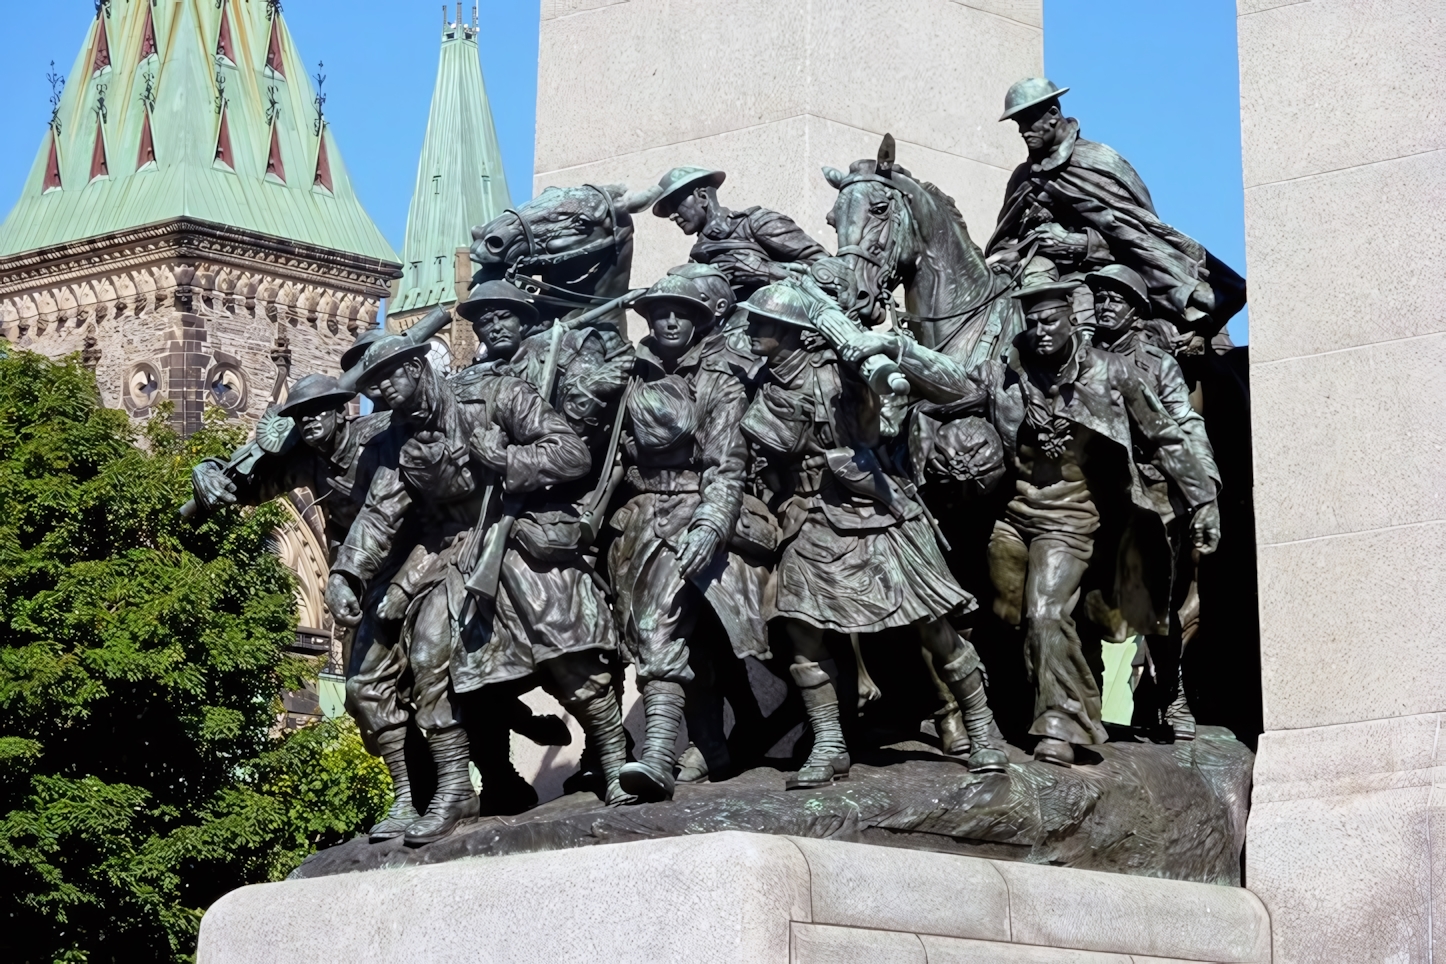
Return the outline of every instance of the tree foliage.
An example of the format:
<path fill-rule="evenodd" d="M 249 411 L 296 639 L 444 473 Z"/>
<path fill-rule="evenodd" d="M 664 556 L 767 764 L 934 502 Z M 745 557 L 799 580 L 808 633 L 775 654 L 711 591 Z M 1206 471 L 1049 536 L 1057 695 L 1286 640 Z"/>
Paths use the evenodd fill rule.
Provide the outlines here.
<path fill-rule="evenodd" d="M 270 535 L 282 518 L 279 508 L 226 509 L 197 524 L 178 518 L 177 507 L 190 496 L 189 469 L 201 457 L 226 453 L 241 441 L 241 430 L 210 418 L 202 431 L 182 439 L 157 418 L 138 433 L 124 413 L 100 407 L 93 375 L 81 366 L 19 352 L 0 355 L 0 892 L 10 897 L 0 947 L 8 961 L 179 961 L 190 955 L 202 910 L 232 887 L 284 877 L 310 850 L 342 840 L 377 817 L 389 790 L 384 767 L 367 755 L 350 723 L 328 723 L 284 736 L 275 733 L 280 691 L 302 687 L 317 667 L 285 651 L 295 631 L 293 580 L 271 549 Z"/>

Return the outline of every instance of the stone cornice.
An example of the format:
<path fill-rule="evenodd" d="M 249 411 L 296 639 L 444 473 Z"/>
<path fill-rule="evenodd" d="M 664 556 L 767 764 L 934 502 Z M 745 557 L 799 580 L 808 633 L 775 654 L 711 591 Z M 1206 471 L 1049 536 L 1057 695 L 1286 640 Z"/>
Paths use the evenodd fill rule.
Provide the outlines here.
<path fill-rule="evenodd" d="M 0 257 L 0 296 L 49 287 L 162 261 L 183 261 L 199 259 L 240 269 L 293 278 L 373 298 L 387 297 L 390 280 L 401 276 L 400 266 L 373 258 L 342 252 L 193 218 L 177 218 L 103 236 Z"/>

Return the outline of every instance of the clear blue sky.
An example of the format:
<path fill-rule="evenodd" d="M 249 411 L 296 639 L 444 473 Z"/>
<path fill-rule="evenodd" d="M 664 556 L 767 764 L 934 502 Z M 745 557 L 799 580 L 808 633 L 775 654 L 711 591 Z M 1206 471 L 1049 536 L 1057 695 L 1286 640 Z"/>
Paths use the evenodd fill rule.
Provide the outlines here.
<path fill-rule="evenodd" d="M 1083 136 L 1111 145 L 1134 164 L 1151 190 L 1161 217 L 1197 239 L 1243 273 L 1244 237 L 1234 0 L 1045 0 L 1045 63 L 1050 79 L 1073 88 L 1063 101 L 1068 113 L 1081 119 Z M 285 0 L 283 14 L 307 62 L 325 61 L 327 112 L 360 198 L 395 248 L 400 248 L 435 76 L 442 6 L 414 0 Z M 93 0 L 2 0 L 10 44 L 0 63 L 0 122 L 9 149 L 0 153 L 0 208 L 7 212 L 18 195 L 40 143 L 48 116 L 46 72 L 52 59 L 62 74 L 70 69 L 94 12 Z M 483 66 L 514 202 L 531 194 L 539 0 L 480 0 Z M 1237 343 L 1246 341 L 1244 312 L 1229 327 Z M 143 0 L 111 0 L 116 5 Z"/>

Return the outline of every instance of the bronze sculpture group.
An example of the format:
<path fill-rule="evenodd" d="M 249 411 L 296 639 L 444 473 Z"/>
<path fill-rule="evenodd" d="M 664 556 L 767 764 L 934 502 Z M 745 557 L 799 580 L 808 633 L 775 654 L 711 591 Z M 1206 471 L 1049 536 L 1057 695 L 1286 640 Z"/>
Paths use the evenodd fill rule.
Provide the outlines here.
<path fill-rule="evenodd" d="M 475 286 L 455 314 L 473 325 L 480 347 L 472 365 L 448 376 L 428 361 L 429 337 L 452 319 L 440 309 L 406 334 L 366 333 L 342 361 L 343 376 L 307 375 L 258 427 L 259 458 L 196 468 L 196 503 L 257 502 L 305 485 L 327 513 L 332 565 L 326 603 L 350 637 L 346 706 L 393 776 L 397 800 L 371 839 L 437 840 L 480 810 L 467 763 L 476 762 L 487 808 L 510 813 L 531 802 L 506 757 L 519 692 L 540 685 L 582 724 L 598 792 L 611 805 L 671 799 L 677 780 L 724 779 L 735 769 L 724 730 L 725 696 L 744 726 L 742 658 L 782 661 L 805 709 L 812 742 L 788 788 L 818 788 L 849 775 L 837 638 L 852 639 L 858 690 L 870 687 L 858 639 L 890 630 L 918 633 L 899 660 L 932 679 L 940 745 L 983 774 L 1010 765 L 971 634 L 977 597 L 1018 639 L 1035 695 L 1030 733 L 1036 760 L 1069 767 L 1079 746 L 1105 742 L 1099 683 L 1086 640 L 1144 638 L 1154 656 L 1177 666 L 1195 596 L 1191 565 L 1220 542 L 1219 473 L 1178 357 L 1200 352 L 1244 301 L 1244 279 L 1159 218 L 1135 170 L 1060 113 L 1061 88 L 1035 77 L 1009 89 L 1004 118 L 1016 120 L 1030 153 L 1011 178 L 997 230 L 981 251 L 948 196 L 896 165 L 887 135 L 877 157 L 823 172 L 840 195 L 828 219 L 839 235 L 834 255 L 780 212 L 720 205 L 721 171 L 677 167 L 646 193 L 592 185 L 548 191 L 474 231 Z M 690 259 L 644 290 L 629 290 L 634 215 L 648 208 L 697 238 Z M 1172 739 L 1190 739 L 1194 724 L 1176 671 L 1149 708 Z M 408 728 L 425 736 L 437 784 L 424 814 L 414 807 L 406 744 Z M 623 666 L 634 666 L 647 726 L 641 746 L 628 747 L 619 706 Z M 988 580 L 965 579 L 950 568 L 963 552 L 982 556 Z M 633 309 L 649 331 L 635 346 L 622 321 Z M 343 414 L 358 391 L 373 401 L 371 415 Z M 468 694 L 491 724 L 466 726 Z M 692 747 L 680 762 L 676 744 L 685 723 Z"/>

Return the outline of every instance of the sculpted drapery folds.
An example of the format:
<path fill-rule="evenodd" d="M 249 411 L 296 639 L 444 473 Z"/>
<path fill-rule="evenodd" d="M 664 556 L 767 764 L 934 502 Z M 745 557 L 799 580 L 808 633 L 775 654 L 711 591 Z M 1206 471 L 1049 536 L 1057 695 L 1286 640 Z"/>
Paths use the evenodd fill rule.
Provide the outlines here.
<path fill-rule="evenodd" d="M 823 632 L 868 633 L 892 627 L 915 626 L 962 711 L 970 740 L 970 769 L 1001 770 L 1008 759 L 993 743 L 978 654 L 944 617 L 973 610 L 975 603 L 950 574 L 925 511 L 906 479 L 881 456 L 878 397 L 819 337 L 811 314 L 827 307 L 795 284 L 777 284 L 761 289 L 745 305 L 753 351 L 768 360 L 764 381 L 744 418 L 743 429 L 766 466 L 762 474 L 782 529 L 781 553 L 774 575 L 768 616 L 781 618 L 793 648 L 791 672 L 804 697 L 815 740 L 811 755 L 788 786 L 795 789 L 822 786 L 846 776 L 852 764 L 841 725 L 835 680 L 827 669 Z"/>
<path fill-rule="evenodd" d="M 480 557 L 486 526 L 496 518 L 492 489 L 512 497 L 583 476 L 591 465 L 584 444 L 528 384 L 509 376 L 484 374 L 454 387 L 434 373 L 425 357 L 427 345 L 391 335 L 368 347 L 360 383 L 376 385 L 393 411 L 389 434 L 398 456 L 376 472 L 365 503 L 333 565 L 327 600 L 338 620 L 352 623 L 364 617 L 355 592 L 374 578 L 394 553 L 406 552 L 406 561 L 365 618 L 402 623 L 396 643 L 379 634 L 353 651 L 347 686 L 349 712 L 381 743 L 381 734 L 400 730 L 410 716 L 427 737 L 437 770 L 438 788 L 427 814 L 398 827 L 410 814 L 396 814 L 396 824 L 372 831 L 378 837 L 405 833 L 410 843 L 425 843 L 450 833 L 457 820 L 477 814 L 478 802 L 467 775 L 469 747 L 453 695 L 478 688 L 511 670 L 509 643 L 527 633 L 506 586 L 495 595 L 495 612 L 477 618 L 478 601 L 465 587 Z M 395 782 L 406 784 L 405 757 L 397 740 L 395 759 L 384 752 Z"/>
<path fill-rule="evenodd" d="M 1134 168 L 1111 147 L 1081 138 L 1079 121 L 1062 115 L 1058 98 L 1067 91 L 1042 78 L 1030 78 L 1013 85 L 1007 95 L 1002 120 L 1016 121 L 1030 155 L 1011 175 L 995 232 L 985 250 L 993 260 L 1014 265 L 1037 253 L 1054 261 L 1062 278 L 1081 279 L 1084 273 L 1112 262 L 1122 263 L 1138 272 L 1145 280 L 1156 315 L 1209 341 L 1245 303 L 1245 280 L 1196 241 L 1159 219 L 1149 192 Z"/>
<path fill-rule="evenodd" d="M 609 441 L 634 354 L 630 345 L 609 359 L 603 338 L 595 328 L 561 329 L 559 321 L 541 331 L 538 314 L 522 291 L 503 281 L 480 284 L 458 310 L 472 324 L 485 358 L 451 380 L 463 397 L 505 377 L 516 377 L 540 393 L 547 392 L 555 408 L 588 446 L 593 472 L 550 486 L 518 509 L 501 566 L 502 589 L 491 640 L 485 646 L 489 661 L 484 680 L 488 683 L 522 680 L 537 671 L 542 687 L 580 720 L 603 774 L 609 803 L 625 800 L 616 780 L 626 755 L 621 716 L 614 692 L 611 653 L 617 650 L 618 633 L 597 573 L 588 516 L 595 503 L 604 502 L 613 459 Z M 484 784 L 521 781 L 510 763 L 505 726 L 473 738 L 493 743 L 473 750 Z M 537 801 L 533 794 L 518 801 L 524 806 Z"/>

